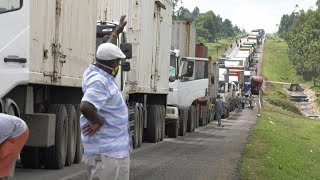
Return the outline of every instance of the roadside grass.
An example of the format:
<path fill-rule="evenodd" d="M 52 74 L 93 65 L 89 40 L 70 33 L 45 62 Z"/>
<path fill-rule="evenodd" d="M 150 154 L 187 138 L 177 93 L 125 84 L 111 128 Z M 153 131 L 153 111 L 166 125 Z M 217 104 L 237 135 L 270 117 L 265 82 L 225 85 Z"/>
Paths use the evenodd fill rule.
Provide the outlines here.
<path fill-rule="evenodd" d="M 261 112 L 261 117 L 256 125 L 252 129 L 246 148 L 241 161 L 241 165 L 240 169 L 241 179 L 318 179 L 320 175 L 319 167 L 320 169 L 320 143 L 319 139 L 320 127 L 320 121 L 313 120 L 286 110 L 279 107 L 268 104 L 266 104 Z"/>
<path fill-rule="evenodd" d="M 236 36 L 238 37 L 231 37 L 222 39 L 217 42 L 213 43 L 208 43 L 204 44 L 208 47 L 208 56 L 210 56 L 214 59 L 216 59 L 220 56 L 225 52 L 225 47 L 227 46 L 229 47 L 231 43 L 235 42 L 236 39 L 240 39 L 240 36 Z"/>
<path fill-rule="evenodd" d="M 283 40 L 274 36 L 270 37 L 269 35 L 267 39 L 264 48 L 263 70 L 263 75 L 266 80 L 270 81 L 291 82 L 300 83 L 304 82 L 304 81 L 301 76 L 296 75 L 296 72 L 293 66 L 288 57 L 287 51 L 288 47 L 287 43 Z"/>
<path fill-rule="evenodd" d="M 241 179 L 319 179 L 320 175 L 320 155 L 320 143 L 319 139 L 320 129 L 320 122 L 301 115 L 300 110 L 294 106 L 294 103 L 289 100 L 287 95 L 284 90 L 282 85 L 276 84 L 267 84 L 264 93 L 264 106 L 259 112 L 261 116 L 256 125 L 253 126 L 244 152 L 241 160 L 240 169 L 240 173 Z M 297 76 L 286 54 L 287 50 L 287 46 L 285 42 L 279 42 L 275 36 L 271 39 L 267 39 L 267 43 L 265 44 L 263 66 L 263 75 L 271 81 L 294 82 L 310 84 L 310 82 L 305 82 L 301 77 Z"/>
<path fill-rule="evenodd" d="M 288 56 L 287 52 L 288 48 L 287 43 L 282 39 L 273 35 L 269 35 L 268 34 L 266 43 L 264 47 L 264 51 L 263 70 L 263 75 L 266 80 L 271 81 L 289 82 L 296 83 L 301 83 L 308 84 L 311 88 L 311 89 L 315 91 L 318 96 L 317 99 L 317 103 L 320 107 L 320 87 L 315 87 L 313 81 L 305 81 L 302 77 L 302 76 L 297 75 L 293 65 L 292 64 L 289 59 Z"/>

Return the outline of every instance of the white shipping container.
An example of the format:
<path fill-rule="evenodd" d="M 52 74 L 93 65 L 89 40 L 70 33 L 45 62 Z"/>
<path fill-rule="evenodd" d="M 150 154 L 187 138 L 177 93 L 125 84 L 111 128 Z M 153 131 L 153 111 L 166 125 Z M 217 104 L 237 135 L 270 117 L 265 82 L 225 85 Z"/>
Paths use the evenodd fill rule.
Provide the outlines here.
<path fill-rule="evenodd" d="M 90 63 L 94 62 L 96 41 L 96 17 L 97 8 L 96 1 L 86 0 L 79 1 L 77 0 L 71 0 L 65 1 L 59 0 L 55 1 L 49 0 L 32 0 L 30 8 L 30 62 L 29 66 L 30 70 L 30 83 L 40 83 L 58 85 L 62 86 L 81 87 L 83 73 Z"/>
<path fill-rule="evenodd" d="M 131 70 L 128 74 L 128 82 L 126 87 L 127 93 L 141 93 L 164 94 L 168 94 L 168 78 L 169 70 L 170 48 L 171 38 L 172 16 L 172 10 L 173 6 L 171 0 L 101 0 L 97 3 L 104 5 L 98 12 L 98 18 L 104 21 L 119 21 L 121 15 L 127 15 L 127 41 L 133 45 L 133 56 L 131 60 Z"/>
<path fill-rule="evenodd" d="M 173 23 L 172 30 L 171 49 L 177 49 L 181 52 L 179 54 L 182 58 L 185 57 L 195 57 L 196 41 L 196 31 L 194 27 L 191 23 L 183 21 L 174 21 Z"/>

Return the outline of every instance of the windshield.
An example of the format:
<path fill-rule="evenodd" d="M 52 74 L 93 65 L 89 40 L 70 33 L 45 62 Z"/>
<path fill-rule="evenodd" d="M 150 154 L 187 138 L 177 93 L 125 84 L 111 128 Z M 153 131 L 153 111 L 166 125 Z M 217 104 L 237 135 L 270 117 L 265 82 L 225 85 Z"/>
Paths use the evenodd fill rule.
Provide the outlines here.
<path fill-rule="evenodd" d="M 192 61 L 184 61 L 183 64 L 181 75 L 181 81 L 188 81 L 193 80 L 194 68 L 194 62 Z"/>
<path fill-rule="evenodd" d="M 176 77 L 176 57 L 173 55 L 170 56 L 170 61 L 169 74 L 169 78 L 171 79 L 175 79 Z"/>
<path fill-rule="evenodd" d="M 219 93 L 225 93 L 225 82 L 223 81 L 219 81 Z"/>
<path fill-rule="evenodd" d="M 20 0 L 1 0 L 0 3 L 0 14 L 3 13 L 14 11 L 20 9 L 22 5 Z"/>
<path fill-rule="evenodd" d="M 250 76 L 244 76 L 244 82 L 250 82 L 251 81 Z"/>

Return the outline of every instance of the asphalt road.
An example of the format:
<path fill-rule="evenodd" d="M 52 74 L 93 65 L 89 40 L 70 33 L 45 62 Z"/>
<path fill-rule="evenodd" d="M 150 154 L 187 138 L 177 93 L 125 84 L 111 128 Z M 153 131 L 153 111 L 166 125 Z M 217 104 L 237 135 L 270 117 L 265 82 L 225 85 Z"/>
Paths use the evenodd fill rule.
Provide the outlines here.
<path fill-rule="evenodd" d="M 231 113 L 229 118 L 223 120 L 224 127 L 217 128 L 215 122 L 213 122 L 204 127 L 198 127 L 194 133 L 187 133 L 186 136 L 175 139 L 167 138 L 163 141 L 157 144 L 143 143 L 142 147 L 134 151 L 131 157 L 131 162 L 130 179 L 133 180 L 190 180 L 218 180 L 239 179 L 239 174 L 238 167 L 241 155 L 245 147 L 246 141 L 250 131 L 250 127 L 257 122 L 257 107 L 252 110 L 247 109 L 241 110 L 237 110 Z M 59 170 L 33 170 L 16 168 L 15 180 L 87 180 L 84 163 Z M 262 53 L 258 53 L 259 63 L 258 75 L 262 64 L 261 61 Z M 237 49 L 231 49 L 226 52 L 232 54 L 236 53 Z"/>
<path fill-rule="evenodd" d="M 164 180 L 168 179 L 183 180 L 211 180 L 216 179 L 220 180 L 235 179 L 239 179 L 238 166 L 241 155 L 246 143 L 250 128 L 257 120 L 257 108 L 253 110 L 245 109 L 242 111 L 234 111 L 229 118 L 223 121 L 224 127 L 216 127 L 216 122 L 211 123 L 204 127 L 197 128 L 194 133 L 188 134 L 184 137 L 180 137 L 176 139 L 166 139 L 161 143 L 149 147 L 137 152 L 132 155 L 130 179 L 135 180 Z"/>

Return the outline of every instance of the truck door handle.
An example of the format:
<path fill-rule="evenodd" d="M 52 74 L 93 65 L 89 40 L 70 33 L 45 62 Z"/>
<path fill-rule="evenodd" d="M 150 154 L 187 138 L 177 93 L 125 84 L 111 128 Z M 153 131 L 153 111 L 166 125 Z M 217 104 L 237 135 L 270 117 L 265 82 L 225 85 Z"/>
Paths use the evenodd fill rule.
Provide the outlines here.
<path fill-rule="evenodd" d="M 8 56 L 4 58 L 4 62 L 7 62 L 5 63 L 10 62 L 25 63 L 27 62 L 27 59 L 25 58 L 21 58 L 18 56 Z"/>

